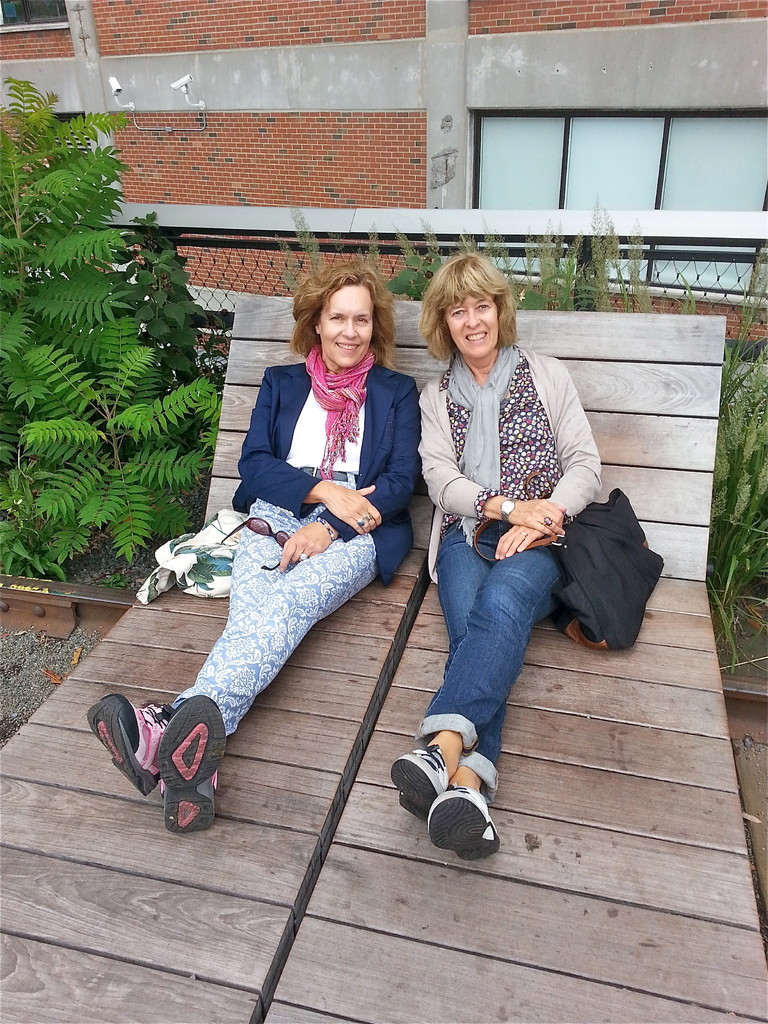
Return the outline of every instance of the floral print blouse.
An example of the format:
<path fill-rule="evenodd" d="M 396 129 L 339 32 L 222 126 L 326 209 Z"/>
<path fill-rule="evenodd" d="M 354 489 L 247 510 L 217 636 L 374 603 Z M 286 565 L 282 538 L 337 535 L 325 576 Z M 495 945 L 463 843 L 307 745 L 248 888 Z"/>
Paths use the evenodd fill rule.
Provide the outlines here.
<path fill-rule="evenodd" d="M 521 354 L 508 393 L 501 403 L 499 421 L 500 449 L 500 489 L 487 488 L 480 492 L 475 503 L 475 513 L 479 521 L 484 521 L 483 508 L 486 500 L 500 493 L 517 500 L 548 497 L 561 477 L 553 433 L 533 381 L 527 359 Z M 453 402 L 447 393 L 450 379 L 450 368 L 441 379 L 440 390 L 446 392 L 447 407 L 457 461 L 461 462 L 470 414 L 469 410 Z M 442 534 L 461 517 L 447 513 L 443 515 Z M 539 473 L 526 486 L 526 481 L 532 473 Z"/>

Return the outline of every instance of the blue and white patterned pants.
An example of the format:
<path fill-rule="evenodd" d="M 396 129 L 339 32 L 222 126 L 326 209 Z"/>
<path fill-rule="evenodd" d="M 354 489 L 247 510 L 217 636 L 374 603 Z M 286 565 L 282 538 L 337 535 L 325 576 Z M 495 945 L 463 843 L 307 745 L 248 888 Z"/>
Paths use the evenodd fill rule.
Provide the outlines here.
<path fill-rule="evenodd" d="M 358 536 L 347 542 L 335 540 L 325 551 L 291 567 L 285 572 L 263 570 L 262 565 L 273 565 L 280 560 L 281 550 L 275 539 L 244 529 L 234 559 L 229 614 L 223 634 L 217 641 L 192 687 L 180 694 L 173 706 L 194 695 L 205 694 L 215 701 L 222 714 L 227 735 L 234 731 L 258 694 L 270 684 L 311 627 L 341 606 L 375 578 L 377 571 L 374 543 L 370 535 Z M 325 514 L 324 506 L 317 506 L 307 518 L 298 519 L 286 510 L 257 499 L 250 508 L 250 515 L 264 518 L 276 532 L 283 530 L 290 533 Z"/>

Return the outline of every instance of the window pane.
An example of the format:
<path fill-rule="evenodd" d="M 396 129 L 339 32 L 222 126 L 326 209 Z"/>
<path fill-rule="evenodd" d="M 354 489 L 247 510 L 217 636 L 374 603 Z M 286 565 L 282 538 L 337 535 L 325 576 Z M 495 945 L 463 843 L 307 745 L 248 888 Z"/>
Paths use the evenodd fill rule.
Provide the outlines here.
<path fill-rule="evenodd" d="M 670 135 L 662 208 L 676 210 L 758 211 L 762 209 L 768 171 L 768 120 L 760 118 L 679 118 L 672 121 Z"/>
<path fill-rule="evenodd" d="M 20 0 L 0 0 L 0 25 L 16 25 L 32 23 L 43 23 L 52 21 L 61 22 L 67 22 L 66 4 L 64 0 L 27 0 L 26 5 Z"/>
<path fill-rule="evenodd" d="M 574 118 L 572 124 L 565 206 L 570 209 L 593 209 L 596 204 L 607 211 L 654 209 L 664 123 L 662 118 Z"/>
<path fill-rule="evenodd" d="M 0 9 L 0 24 L 5 25 L 16 25 L 26 23 L 26 18 L 23 11 L 21 0 L 3 0 Z"/>
<path fill-rule="evenodd" d="M 481 208 L 533 209 L 558 209 L 564 123 L 563 118 L 483 118 L 481 136 L 480 183 L 479 204 Z"/>

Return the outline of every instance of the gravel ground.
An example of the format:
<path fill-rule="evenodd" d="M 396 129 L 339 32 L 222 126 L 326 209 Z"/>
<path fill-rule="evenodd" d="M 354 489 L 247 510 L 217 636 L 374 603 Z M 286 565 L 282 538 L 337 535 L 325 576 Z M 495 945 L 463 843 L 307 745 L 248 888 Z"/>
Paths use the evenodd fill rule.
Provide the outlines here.
<path fill-rule="evenodd" d="M 0 747 L 4 744 L 29 718 L 60 683 L 50 681 L 64 679 L 76 665 L 102 638 L 99 631 L 87 633 L 79 626 L 67 639 L 58 639 L 33 629 L 22 631 L 0 631 L 0 657 L 3 667 L 0 676 Z M 71 560 L 64 567 L 68 581 L 104 586 L 108 580 L 135 591 L 157 564 L 154 555 L 154 550 L 169 538 L 157 537 L 144 550 L 138 551 L 132 564 L 115 557 L 106 535 L 96 534 L 88 551 Z M 204 479 L 195 493 L 185 497 L 184 502 L 193 523 L 203 525 L 209 480 Z"/>

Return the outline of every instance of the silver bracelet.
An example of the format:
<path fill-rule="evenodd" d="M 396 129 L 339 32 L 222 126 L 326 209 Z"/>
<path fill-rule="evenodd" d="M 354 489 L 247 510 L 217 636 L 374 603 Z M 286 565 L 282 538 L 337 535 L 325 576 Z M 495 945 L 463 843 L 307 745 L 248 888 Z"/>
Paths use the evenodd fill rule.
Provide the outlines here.
<path fill-rule="evenodd" d="M 324 526 L 328 532 L 332 542 L 337 538 L 338 535 L 331 526 L 326 520 L 322 518 L 318 518 L 317 522 Z"/>

